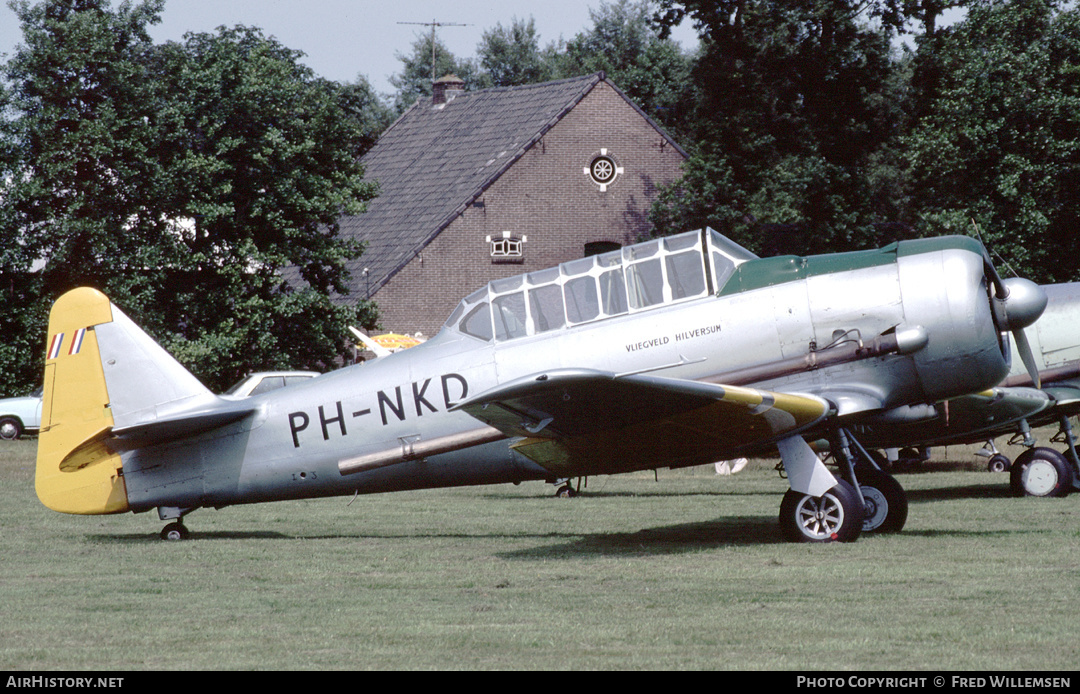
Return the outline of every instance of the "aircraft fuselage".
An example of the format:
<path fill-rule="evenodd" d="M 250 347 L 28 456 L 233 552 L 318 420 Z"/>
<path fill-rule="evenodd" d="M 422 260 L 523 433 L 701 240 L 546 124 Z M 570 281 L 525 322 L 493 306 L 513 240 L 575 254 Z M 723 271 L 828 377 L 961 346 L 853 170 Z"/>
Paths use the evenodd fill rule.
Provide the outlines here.
<path fill-rule="evenodd" d="M 511 448 L 512 439 L 490 434 L 490 427 L 455 406 L 501 384 L 555 369 L 582 368 L 616 375 L 648 373 L 697 382 L 743 374 L 754 387 L 823 397 L 840 417 L 953 397 L 992 387 L 1004 377 L 1010 364 L 991 316 L 982 256 L 971 240 L 951 238 L 905 243 L 882 250 L 833 256 L 754 259 L 730 253 L 706 233 L 688 248 L 661 243 L 643 261 L 626 252 L 606 266 L 584 264 L 497 282 L 466 299 L 437 336 L 422 345 L 251 399 L 254 414 L 214 430 L 121 453 L 129 510 L 206 507 L 265 501 L 446 486 L 549 480 L 559 476 Z M 754 451 L 735 441 L 710 453 L 713 461 Z M 605 296 L 612 271 L 622 272 L 627 297 Z M 381 457 L 387 463 L 343 474 L 343 462 Z M 854 351 L 838 363 L 811 363 L 848 346 Z M 885 336 L 892 345 L 875 353 L 859 347 Z M 433 454 L 409 453 L 430 442 L 439 442 Z M 542 302 L 558 294 L 558 318 Z M 638 467 L 666 467 L 674 462 L 659 459 Z M 611 469 L 576 469 L 577 474 L 602 474 Z M 675 458 L 678 465 L 710 461 Z M 703 272 L 685 270 L 694 258 Z M 643 276 L 655 260 L 656 278 Z M 453 441 L 478 442 L 457 449 Z M 784 366 L 808 359 L 805 368 Z"/>

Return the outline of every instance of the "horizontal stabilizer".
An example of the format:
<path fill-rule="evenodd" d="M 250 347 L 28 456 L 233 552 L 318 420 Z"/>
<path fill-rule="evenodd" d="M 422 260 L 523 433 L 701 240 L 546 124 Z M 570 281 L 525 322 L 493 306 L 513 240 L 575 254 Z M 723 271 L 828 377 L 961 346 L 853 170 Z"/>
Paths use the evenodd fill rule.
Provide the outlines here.
<path fill-rule="evenodd" d="M 243 402 L 234 402 L 219 400 L 220 405 L 215 409 L 186 412 L 182 411 L 144 423 L 131 425 L 123 428 L 113 428 L 112 436 L 124 440 L 116 443 L 117 447 L 125 448 L 151 445 L 207 432 L 238 421 L 254 413 L 256 409 Z"/>

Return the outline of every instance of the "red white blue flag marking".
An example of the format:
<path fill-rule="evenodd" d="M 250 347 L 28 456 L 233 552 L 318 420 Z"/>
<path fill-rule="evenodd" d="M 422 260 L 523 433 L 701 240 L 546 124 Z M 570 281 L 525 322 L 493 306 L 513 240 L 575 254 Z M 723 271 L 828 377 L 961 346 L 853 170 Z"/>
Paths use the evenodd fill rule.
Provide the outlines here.
<path fill-rule="evenodd" d="M 86 331 L 86 328 L 80 328 L 74 334 L 69 351 L 69 355 L 78 354 L 81 348 Z"/>
<path fill-rule="evenodd" d="M 66 333 L 59 333 L 54 335 L 50 342 L 47 354 L 47 359 L 55 359 L 59 357 L 62 351 Z M 68 355 L 75 355 L 80 352 L 86 334 L 87 328 L 80 328 L 73 334 L 72 339 L 67 352 Z"/>
<path fill-rule="evenodd" d="M 59 356 L 65 333 L 58 333 L 52 338 L 47 355 L 47 359 L 55 359 Z"/>

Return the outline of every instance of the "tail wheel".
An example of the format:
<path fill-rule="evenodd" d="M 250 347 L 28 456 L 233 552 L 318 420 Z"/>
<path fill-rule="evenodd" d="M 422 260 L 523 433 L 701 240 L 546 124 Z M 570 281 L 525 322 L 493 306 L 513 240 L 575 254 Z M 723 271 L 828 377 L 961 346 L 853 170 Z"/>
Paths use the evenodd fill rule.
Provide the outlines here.
<path fill-rule="evenodd" d="M 1006 472 L 1010 470 L 1012 464 L 1009 458 L 1002 454 L 998 453 L 993 455 L 988 459 L 987 468 L 989 472 Z"/>
<path fill-rule="evenodd" d="M 179 541 L 188 539 L 190 536 L 190 531 L 180 522 L 174 522 L 165 526 L 161 531 L 160 536 L 162 540 L 171 541 Z"/>
<path fill-rule="evenodd" d="M 1010 470 L 1010 486 L 1014 493 L 1019 496 L 1058 497 L 1067 495 L 1072 487 L 1073 471 L 1067 459 L 1059 452 L 1050 448 L 1040 447 L 1030 449 L 1018 456 Z"/>
<path fill-rule="evenodd" d="M 863 497 L 865 501 L 865 516 L 862 527 L 862 532 L 893 533 L 899 532 L 905 524 L 908 513 L 908 505 L 906 495 L 902 487 L 891 475 L 875 470 L 865 469 L 856 472 Z"/>
<path fill-rule="evenodd" d="M 846 481 L 840 479 L 839 483 L 821 496 L 816 498 L 790 489 L 785 495 L 780 508 L 779 521 L 785 537 L 793 542 L 851 542 L 857 539 L 862 529 L 865 512 L 853 487 Z"/>

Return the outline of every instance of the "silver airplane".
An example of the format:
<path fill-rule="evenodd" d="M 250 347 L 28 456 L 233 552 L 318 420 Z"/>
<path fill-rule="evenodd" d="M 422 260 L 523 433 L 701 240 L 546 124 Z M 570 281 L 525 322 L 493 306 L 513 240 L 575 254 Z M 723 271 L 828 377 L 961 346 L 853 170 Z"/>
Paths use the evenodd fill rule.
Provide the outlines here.
<path fill-rule="evenodd" d="M 496 280 L 462 300 L 436 336 L 419 346 L 246 400 L 225 400 L 209 391 L 96 289 L 80 288 L 59 297 L 50 314 L 36 480 L 37 494 L 46 507 L 65 513 L 100 514 L 157 510 L 165 540 L 188 537 L 184 517 L 197 508 L 448 486 L 567 480 L 575 477 L 704 464 L 754 454 L 779 453 L 790 488 L 780 505 L 780 528 L 794 542 L 854 541 L 861 533 L 875 487 L 896 482 L 886 474 L 868 482 L 857 479 L 849 426 L 872 413 L 894 412 L 990 389 L 1006 377 L 1011 359 L 1003 331 L 1018 332 L 1038 319 L 1047 298 L 1038 286 L 1024 279 L 1000 280 L 980 243 L 964 236 L 905 241 L 877 250 L 818 256 L 759 258 L 714 231 L 707 229 L 646 242 L 525 275 Z M 830 440 L 838 462 L 835 476 L 806 441 Z M 877 524 L 892 531 L 904 522 L 893 517 Z"/>
<path fill-rule="evenodd" d="M 1076 445 L 1077 439 L 1069 418 L 1080 413 L 1080 333 L 1076 330 L 1080 319 L 1080 282 L 1043 286 L 1049 302 L 1036 323 L 1022 330 L 1021 345 L 1011 345 L 1017 352 L 1028 348 L 1036 361 L 1029 367 L 1014 362 L 1006 379 L 992 390 L 930 405 L 923 405 L 878 416 L 872 416 L 851 428 L 861 443 L 871 449 L 908 447 L 922 450 L 935 446 L 987 442 L 980 455 L 986 456 L 988 468 L 993 471 L 1010 471 L 1010 487 L 1016 495 L 1057 497 L 1080 488 L 1080 461 Z M 1028 448 L 1013 462 L 996 449 L 994 438 L 1010 435 L 1010 442 Z M 1056 424 L 1059 431 L 1051 437 L 1051 443 L 1060 443 L 1063 450 L 1038 445 L 1031 429 Z M 909 453 L 901 458 L 922 459 L 923 455 Z"/>

